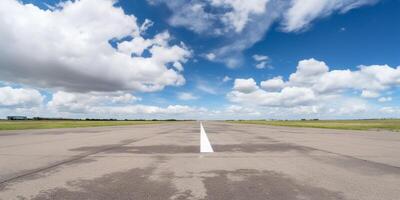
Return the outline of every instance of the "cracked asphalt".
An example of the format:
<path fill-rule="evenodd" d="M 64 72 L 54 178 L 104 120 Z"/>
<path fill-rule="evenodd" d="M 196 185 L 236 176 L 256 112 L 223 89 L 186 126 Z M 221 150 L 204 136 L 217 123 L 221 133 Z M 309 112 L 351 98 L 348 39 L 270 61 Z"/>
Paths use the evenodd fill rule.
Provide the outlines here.
<path fill-rule="evenodd" d="M 236 124 L 206 120 L 203 124 L 215 153 L 199 153 L 199 122 L 182 122 L 159 124 L 130 126 L 62 129 L 10 131 L 0 131 L 0 199 L 33 199 L 37 200 L 50 199 L 74 200 L 79 199 L 112 199 L 135 200 L 139 199 L 174 200 L 194 199 L 199 200 L 289 200 L 293 199 L 306 200 L 354 199 L 367 200 L 398 200 L 400 196 L 400 133 L 377 131 L 355 131 L 278 127 L 259 125 Z"/>

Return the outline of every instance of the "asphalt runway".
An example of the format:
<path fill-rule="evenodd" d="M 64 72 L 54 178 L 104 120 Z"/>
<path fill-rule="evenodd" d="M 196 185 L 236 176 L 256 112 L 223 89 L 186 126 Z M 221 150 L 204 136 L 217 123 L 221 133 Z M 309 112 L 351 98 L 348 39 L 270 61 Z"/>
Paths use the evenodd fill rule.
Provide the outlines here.
<path fill-rule="evenodd" d="M 400 133 L 367 131 L 348 131 L 321 129 L 293 128 L 256 125 L 233 124 L 222 122 L 205 121 L 203 125 L 214 153 L 200 153 L 200 122 L 180 122 L 154 125 L 40 130 L 8 131 L 0 132 L 0 199 L 33 199 L 37 200 L 50 199 L 61 199 L 66 200 L 89 199 L 109 200 L 113 199 L 132 200 L 144 199 L 167 200 L 203 199 L 212 200 L 289 200 L 293 199 L 306 200 L 356 199 L 365 200 L 400 200 Z"/>

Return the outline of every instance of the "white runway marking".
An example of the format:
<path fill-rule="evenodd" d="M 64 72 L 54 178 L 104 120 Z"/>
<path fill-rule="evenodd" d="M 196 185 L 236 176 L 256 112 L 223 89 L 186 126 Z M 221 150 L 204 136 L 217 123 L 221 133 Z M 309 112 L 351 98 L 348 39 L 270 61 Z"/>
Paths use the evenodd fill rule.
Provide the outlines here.
<path fill-rule="evenodd" d="M 200 123 L 200 152 L 203 153 L 210 153 L 214 152 L 209 140 L 203 127 L 202 123 Z"/>

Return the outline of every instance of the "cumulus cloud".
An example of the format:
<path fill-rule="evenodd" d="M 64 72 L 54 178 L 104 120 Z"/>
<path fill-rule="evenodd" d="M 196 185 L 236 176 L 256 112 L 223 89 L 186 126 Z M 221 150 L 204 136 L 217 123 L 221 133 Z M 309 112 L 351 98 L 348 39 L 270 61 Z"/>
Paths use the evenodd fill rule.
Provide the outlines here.
<path fill-rule="evenodd" d="M 315 94 L 312 90 L 308 88 L 292 87 L 287 87 L 278 92 L 268 92 L 259 88 L 256 89 L 249 92 L 249 90 L 241 91 L 236 89 L 228 94 L 228 98 L 231 102 L 252 105 L 266 106 L 277 107 L 292 107 L 296 106 L 307 105 L 317 100 Z"/>
<path fill-rule="evenodd" d="M 364 101 L 360 99 L 353 99 L 346 101 L 342 101 L 340 105 L 336 108 L 330 108 L 332 109 L 331 112 L 335 112 L 340 115 L 354 115 L 360 113 L 364 113 L 369 109 L 369 105 Z"/>
<path fill-rule="evenodd" d="M 280 76 L 261 82 L 260 85 L 264 90 L 269 91 L 279 91 L 283 88 L 285 84 L 282 77 Z"/>
<path fill-rule="evenodd" d="M 223 62 L 229 67 L 233 68 L 242 64 L 242 51 L 250 47 L 254 44 L 262 39 L 266 33 L 274 23 L 279 24 L 282 31 L 289 32 L 296 32 L 306 30 L 315 21 L 320 18 L 326 17 L 334 13 L 345 13 L 350 10 L 378 2 L 380 0 L 289 0 L 285 1 L 277 0 L 179 0 L 175 1 L 159 0 L 147 0 L 153 4 L 159 4 L 164 3 L 173 12 L 168 21 L 173 26 L 182 26 L 200 35 L 210 35 L 214 37 L 224 37 L 227 42 L 220 47 L 215 48 L 212 53 L 217 57 L 213 60 L 217 62 Z M 266 63 L 258 63 L 259 68 L 265 67 Z"/>
<path fill-rule="evenodd" d="M 315 84 L 315 83 L 321 75 L 323 75 L 328 72 L 329 68 L 328 67 L 324 62 L 320 61 L 318 61 L 312 58 L 313 59 L 304 60 L 300 61 L 297 66 L 297 71 L 289 76 L 290 83 L 297 85 L 310 85 Z"/>
<path fill-rule="evenodd" d="M 118 92 L 111 92 L 107 93 L 101 92 L 77 93 L 66 92 L 62 91 L 58 91 L 53 94 L 51 100 L 47 103 L 48 107 L 61 112 L 66 112 L 87 113 L 91 112 L 92 108 L 95 106 L 103 106 L 107 105 L 112 106 L 121 104 L 122 105 L 129 104 L 139 100 L 140 99 L 128 93 Z"/>
<path fill-rule="evenodd" d="M 234 84 L 234 90 L 235 90 L 242 93 L 250 93 L 255 91 L 259 88 L 258 87 L 254 79 L 250 78 L 248 79 L 235 79 Z"/>
<path fill-rule="evenodd" d="M 74 113 L 88 115 L 114 116 L 145 115 L 169 115 L 171 116 L 175 114 L 188 114 L 194 112 L 205 112 L 205 108 L 197 108 L 184 105 L 170 105 L 166 107 L 162 107 L 137 104 L 132 104 L 139 99 L 129 94 L 121 92 L 105 93 L 94 92 L 88 93 L 75 93 L 59 91 L 53 94 L 52 99 L 47 104 L 48 109 L 56 113 Z"/>
<path fill-rule="evenodd" d="M 174 118 L 180 116 L 178 115 L 183 115 L 188 116 L 192 113 L 203 113 L 207 111 L 206 109 L 202 108 L 197 108 L 184 105 L 170 105 L 166 107 L 151 106 L 145 105 L 127 105 L 125 106 L 99 106 L 91 108 L 92 113 L 104 115 L 110 115 L 119 116 L 124 115 L 122 116 L 137 115 L 150 115 L 152 116 L 161 115 L 169 117 L 173 116 Z"/>
<path fill-rule="evenodd" d="M 116 93 L 114 93 L 114 95 L 110 97 L 108 96 L 104 96 L 110 98 L 112 103 L 129 103 L 137 101 L 139 101 L 142 99 L 137 97 L 136 97 L 131 94 L 127 93 L 123 94 L 118 94 L 118 92 Z"/>
<path fill-rule="evenodd" d="M 61 117 L 75 117 L 79 118 L 91 116 L 101 118 L 133 118 L 137 117 L 152 118 L 185 118 L 196 117 L 194 113 L 208 113 L 207 109 L 200 107 L 193 107 L 185 105 L 170 105 L 163 107 L 139 104 L 140 99 L 129 93 L 121 92 L 96 92 L 82 93 L 58 91 L 52 94 L 47 102 L 45 102 L 45 97 L 38 91 L 34 89 L 7 87 L 0 87 L 0 117 L 4 117 L 11 114 L 23 115 L 32 117 L 36 116 Z"/>
<path fill-rule="evenodd" d="M 33 107 L 38 106 L 43 102 L 44 98 L 44 96 L 38 91 L 34 89 L 14 88 L 7 86 L 5 87 L 0 87 L 0 107 Z"/>
<path fill-rule="evenodd" d="M 289 86 L 308 87 L 321 94 L 326 93 L 333 93 L 342 92 L 346 90 L 360 90 L 363 97 L 374 98 L 379 97 L 379 93 L 400 84 L 400 67 L 391 67 L 387 65 L 382 65 L 360 66 L 358 70 L 352 71 L 348 69 L 342 70 L 335 70 L 329 71 L 329 67 L 324 62 L 313 59 L 306 60 L 299 61 L 296 72 L 289 76 L 289 81 L 285 83 Z"/>
<path fill-rule="evenodd" d="M 24 4 L 19 1 L 11 0 L 2 0 L 0 4 L 0 63 L 2 72 L 0 78 L 6 81 L 23 83 L 48 88 L 59 88 L 63 90 L 84 92 L 93 91 L 109 91 L 124 90 L 149 92 L 161 90 L 166 86 L 177 86 L 185 84 L 185 79 L 180 73 L 183 69 L 182 65 L 191 56 L 191 52 L 182 44 L 171 44 L 169 32 L 163 32 L 149 39 L 143 36 L 144 31 L 152 25 L 151 21 L 147 20 L 142 24 L 138 23 L 135 16 L 125 14 L 123 10 L 115 5 L 116 1 L 112 0 L 87 0 L 67 1 L 59 4 L 56 8 L 49 10 L 43 10 L 31 4 Z M 113 48 L 109 41 L 116 43 L 117 47 Z M 149 56 L 143 56 L 144 51 L 149 52 Z"/>
<path fill-rule="evenodd" d="M 231 105 L 224 109 L 226 110 L 222 111 L 227 114 L 242 115 L 240 114 L 251 115 L 261 115 L 261 112 L 258 111 L 254 109 L 249 107 L 245 107 L 237 105 Z"/>
<path fill-rule="evenodd" d="M 361 93 L 360 97 L 367 98 L 378 98 L 382 92 L 389 90 L 400 84 L 400 67 L 395 68 L 385 65 L 360 66 L 358 70 L 352 71 L 347 69 L 343 70 L 330 70 L 326 63 L 313 59 L 302 60 L 298 63 L 296 72 L 292 73 L 287 81 L 284 81 L 282 77 L 278 76 L 261 82 L 259 87 L 254 79 L 236 79 L 234 83 L 233 90 L 226 96 L 230 101 L 234 103 L 257 106 L 271 107 L 294 108 L 316 106 L 313 110 L 325 108 L 325 112 L 334 112 L 338 114 L 345 114 L 362 112 L 368 110 L 368 102 L 364 101 L 360 98 L 353 97 L 349 97 L 348 92 L 357 91 Z M 377 100 L 381 102 L 392 100 L 390 98 L 382 98 Z"/>

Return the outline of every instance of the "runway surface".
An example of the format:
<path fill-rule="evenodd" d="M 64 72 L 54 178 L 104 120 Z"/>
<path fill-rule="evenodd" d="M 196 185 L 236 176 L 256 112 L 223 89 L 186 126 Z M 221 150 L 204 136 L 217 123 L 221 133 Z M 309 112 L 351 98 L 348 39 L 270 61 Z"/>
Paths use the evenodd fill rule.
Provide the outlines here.
<path fill-rule="evenodd" d="M 292 199 L 309 200 L 351 199 L 370 200 L 398 200 L 400 196 L 400 133 L 365 131 L 344 131 L 323 129 L 291 128 L 256 125 L 233 124 L 222 122 L 204 121 L 203 125 L 214 153 L 200 153 L 200 122 L 181 122 L 153 125 L 42 130 L 6 131 L 0 132 L 0 199 L 61 199 L 65 200 L 92 199 L 108 200 L 112 199 L 135 200 L 139 199 L 174 200 L 196 199 L 219 200 L 288 200 Z"/>

